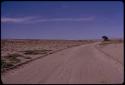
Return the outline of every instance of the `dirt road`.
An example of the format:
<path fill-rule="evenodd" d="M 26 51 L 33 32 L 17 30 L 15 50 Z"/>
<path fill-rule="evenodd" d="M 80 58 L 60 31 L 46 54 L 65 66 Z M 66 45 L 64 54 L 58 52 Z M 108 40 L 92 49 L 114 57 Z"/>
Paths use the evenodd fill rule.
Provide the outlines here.
<path fill-rule="evenodd" d="M 72 48 L 67 49 L 54 54 L 49 55 L 41 59 L 39 59 L 27 64 L 16 69 L 8 72 L 6 74 L 2 75 L 2 80 L 4 84 L 58 84 L 85 84 L 90 83 L 88 84 L 107 83 L 115 84 L 119 83 L 123 83 L 123 64 L 120 63 L 106 55 L 100 51 L 95 47 L 95 44 L 90 44 L 92 45 L 84 45 Z"/>

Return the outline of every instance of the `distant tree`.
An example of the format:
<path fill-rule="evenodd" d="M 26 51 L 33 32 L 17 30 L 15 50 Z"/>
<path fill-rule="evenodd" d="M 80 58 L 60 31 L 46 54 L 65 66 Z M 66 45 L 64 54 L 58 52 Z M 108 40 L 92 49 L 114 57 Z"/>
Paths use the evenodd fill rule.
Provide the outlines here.
<path fill-rule="evenodd" d="M 103 40 L 105 41 L 109 41 L 109 38 L 106 36 L 102 36 Z"/>

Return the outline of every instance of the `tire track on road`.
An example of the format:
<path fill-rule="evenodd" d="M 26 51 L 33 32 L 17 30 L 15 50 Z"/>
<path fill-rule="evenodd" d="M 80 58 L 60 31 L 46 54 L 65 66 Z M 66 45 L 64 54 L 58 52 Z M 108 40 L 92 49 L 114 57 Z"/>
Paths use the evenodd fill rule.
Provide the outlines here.
<path fill-rule="evenodd" d="M 116 59 L 112 56 L 109 54 L 105 52 L 100 48 L 99 48 L 97 43 L 94 47 L 99 51 L 110 58 L 111 59 L 124 66 L 120 61 Z"/>

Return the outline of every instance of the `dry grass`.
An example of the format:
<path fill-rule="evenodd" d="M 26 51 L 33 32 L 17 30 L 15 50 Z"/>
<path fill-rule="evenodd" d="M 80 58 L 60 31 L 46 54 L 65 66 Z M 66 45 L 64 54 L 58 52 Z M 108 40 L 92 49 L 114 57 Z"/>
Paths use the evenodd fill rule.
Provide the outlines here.
<path fill-rule="evenodd" d="M 23 56 L 16 53 L 13 54 L 8 54 L 7 56 L 3 56 L 1 60 L 1 66 L 4 70 L 4 68 L 8 68 L 15 65 L 16 64 L 21 62 L 20 58 L 19 60 L 18 57 L 22 57 Z"/>
<path fill-rule="evenodd" d="M 46 54 L 50 51 L 52 50 L 48 50 L 42 49 L 44 50 L 29 50 L 23 51 L 24 54 L 29 55 L 33 55 L 42 54 Z"/>
<path fill-rule="evenodd" d="M 12 53 L 14 54 L 9 54 L 5 56 L 2 56 L 1 63 L 2 70 L 8 68 L 9 68 L 15 65 L 20 63 L 21 61 L 22 60 L 18 58 L 20 57 L 26 59 L 31 59 L 31 57 L 21 55 L 17 53 Z"/>

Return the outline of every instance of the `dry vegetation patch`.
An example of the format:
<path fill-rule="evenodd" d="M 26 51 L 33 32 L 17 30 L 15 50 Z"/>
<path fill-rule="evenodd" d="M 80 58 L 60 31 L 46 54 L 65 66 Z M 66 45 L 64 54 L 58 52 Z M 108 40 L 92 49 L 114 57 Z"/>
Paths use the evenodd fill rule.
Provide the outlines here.
<path fill-rule="evenodd" d="M 11 55 L 4 56 L 1 60 L 1 70 L 12 67 L 13 66 L 21 62 L 21 60 L 16 57 L 20 56 L 15 54 L 9 54 Z"/>
<path fill-rule="evenodd" d="M 9 54 L 5 56 L 2 56 L 1 63 L 1 70 L 3 70 L 7 68 L 9 68 L 18 64 L 22 62 L 20 58 L 29 59 L 31 59 L 31 57 L 27 56 L 23 56 L 23 55 L 16 53 L 12 53 L 14 54 Z"/>
<path fill-rule="evenodd" d="M 50 51 L 52 50 L 48 50 L 44 49 L 42 50 L 30 50 L 22 51 L 24 54 L 29 55 L 33 55 L 42 54 L 46 54 Z"/>

